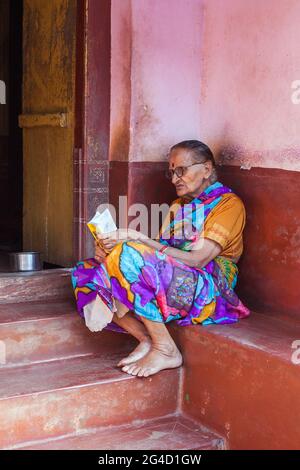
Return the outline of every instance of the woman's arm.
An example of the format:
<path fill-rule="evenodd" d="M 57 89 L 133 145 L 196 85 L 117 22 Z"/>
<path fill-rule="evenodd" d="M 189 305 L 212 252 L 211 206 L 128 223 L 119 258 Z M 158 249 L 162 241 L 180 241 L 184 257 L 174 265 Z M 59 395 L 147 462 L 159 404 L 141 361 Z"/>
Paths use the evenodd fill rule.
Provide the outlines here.
<path fill-rule="evenodd" d="M 196 249 L 189 251 L 185 251 L 172 247 L 168 247 L 165 253 L 183 262 L 189 266 L 194 267 L 201 268 L 218 255 L 222 249 L 220 245 L 216 242 L 207 238 L 201 240 L 202 244 L 201 249 Z M 113 248 L 118 241 L 127 239 L 130 240 L 141 241 L 150 247 L 158 250 L 165 246 L 157 241 L 152 239 L 141 233 L 131 229 L 125 230 L 121 230 L 100 236 L 98 235 L 105 247 L 109 250 Z"/>
<path fill-rule="evenodd" d="M 204 237 L 201 249 L 197 249 L 189 251 L 184 251 L 180 249 L 169 247 L 166 249 L 165 253 L 183 262 L 187 265 L 193 267 L 201 268 L 214 258 L 219 255 L 222 249 L 220 245 L 214 241 Z M 159 250 L 161 247 L 166 246 L 158 242 L 149 238 L 143 239 L 142 240 L 146 245 Z"/>

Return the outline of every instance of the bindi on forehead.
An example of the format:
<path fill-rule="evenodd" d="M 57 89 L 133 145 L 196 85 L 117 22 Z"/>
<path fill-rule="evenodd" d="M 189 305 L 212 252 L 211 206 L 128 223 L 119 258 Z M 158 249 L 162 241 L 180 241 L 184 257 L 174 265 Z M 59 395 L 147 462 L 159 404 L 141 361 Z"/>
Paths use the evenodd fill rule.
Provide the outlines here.
<path fill-rule="evenodd" d="M 173 169 L 179 166 L 184 166 L 189 165 L 193 161 L 191 152 L 186 150 L 187 149 L 177 149 L 177 150 L 173 152 L 170 156 L 169 163 L 169 168 Z"/>

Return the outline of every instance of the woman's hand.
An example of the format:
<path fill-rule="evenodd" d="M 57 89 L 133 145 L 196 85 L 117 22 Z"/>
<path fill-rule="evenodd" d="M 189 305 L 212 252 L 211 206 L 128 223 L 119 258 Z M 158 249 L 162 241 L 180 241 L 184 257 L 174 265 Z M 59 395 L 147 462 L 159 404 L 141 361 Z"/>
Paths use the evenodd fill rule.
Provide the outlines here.
<path fill-rule="evenodd" d="M 116 232 L 118 231 L 113 231 L 115 232 L 111 232 L 103 234 L 97 234 L 97 236 L 104 248 L 109 252 L 111 251 L 118 242 Z M 103 249 L 102 251 L 105 253 L 105 252 Z"/>
<path fill-rule="evenodd" d="M 95 239 L 94 245 L 95 243 L 95 253 L 94 257 L 96 260 L 96 261 L 100 263 L 103 262 L 107 254 L 105 252 L 99 245 Z"/>
<path fill-rule="evenodd" d="M 104 248 L 110 251 L 113 249 L 116 244 L 122 241 L 132 240 L 136 241 L 141 240 L 147 238 L 144 234 L 135 230 L 129 229 L 118 229 L 118 230 L 111 232 L 103 234 L 98 234 L 98 237 L 102 244 L 103 244 Z"/>

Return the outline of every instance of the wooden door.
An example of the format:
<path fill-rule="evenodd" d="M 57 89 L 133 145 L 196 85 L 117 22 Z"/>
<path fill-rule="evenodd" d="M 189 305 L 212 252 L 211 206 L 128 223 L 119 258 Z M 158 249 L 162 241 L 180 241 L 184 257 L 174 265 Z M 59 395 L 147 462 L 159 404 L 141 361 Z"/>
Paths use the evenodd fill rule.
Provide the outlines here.
<path fill-rule="evenodd" d="M 42 251 L 44 261 L 69 267 L 73 262 L 73 163 L 74 129 L 75 79 L 76 0 L 24 0 L 23 33 L 23 113 L 19 118 L 19 124 L 23 131 L 23 249 Z"/>

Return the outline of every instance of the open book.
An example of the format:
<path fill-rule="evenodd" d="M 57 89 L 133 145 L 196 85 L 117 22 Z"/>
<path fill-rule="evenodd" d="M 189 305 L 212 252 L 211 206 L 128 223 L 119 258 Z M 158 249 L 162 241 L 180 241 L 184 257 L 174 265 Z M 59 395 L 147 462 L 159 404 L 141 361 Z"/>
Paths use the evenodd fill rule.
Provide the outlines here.
<path fill-rule="evenodd" d="M 108 252 L 104 247 L 100 240 L 97 236 L 97 234 L 103 234 L 117 230 L 117 228 L 113 218 L 108 208 L 101 212 L 97 210 L 94 216 L 87 224 L 88 227 L 99 246 L 107 253 Z"/>

